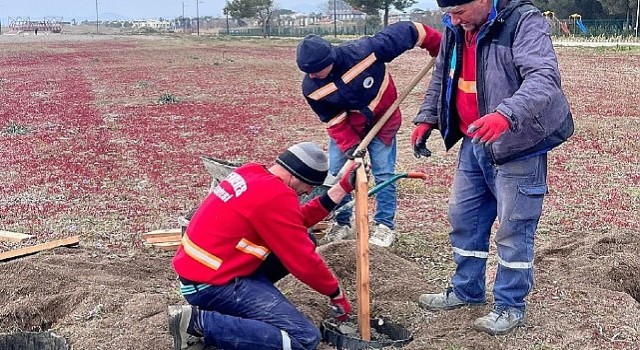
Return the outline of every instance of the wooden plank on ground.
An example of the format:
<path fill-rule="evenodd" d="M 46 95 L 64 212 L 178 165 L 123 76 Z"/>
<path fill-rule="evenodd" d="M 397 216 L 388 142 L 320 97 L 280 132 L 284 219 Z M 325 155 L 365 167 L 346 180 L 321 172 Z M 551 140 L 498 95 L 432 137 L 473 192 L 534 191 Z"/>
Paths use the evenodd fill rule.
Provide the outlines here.
<path fill-rule="evenodd" d="M 177 234 L 175 235 L 166 235 L 152 236 L 148 236 L 144 237 L 146 243 L 153 244 L 159 243 L 180 242 L 182 238 L 182 234 Z"/>
<path fill-rule="evenodd" d="M 58 240 L 17 249 L 5 252 L 0 254 L 0 261 L 3 261 L 23 256 L 28 255 L 55 248 L 65 246 L 73 246 L 79 244 L 79 236 L 74 236 L 72 237 Z"/>
<path fill-rule="evenodd" d="M 182 232 L 180 228 L 176 228 L 178 229 L 164 229 L 156 230 L 145 233 L 143 233 L 143 238 L 147 239 L 149 237 L 156 237 L 170 236 L 181 235 Z"/>
<path fill-rule="evenodd" d="M 24 241 L 33 237 L 33 235 L 31 235 L 20 233 L 8 231 L 0 230 L 0 241 L 7 241 L 19 243 Z"/>
<path fill-rule="evenodd" d="M 180 245 L 180 241 L 176 241 L 178 242 L 167 242 L 157 243 L 151 244 L 151 246 L 158 249 L 170 251 L 177 251 Z"/>

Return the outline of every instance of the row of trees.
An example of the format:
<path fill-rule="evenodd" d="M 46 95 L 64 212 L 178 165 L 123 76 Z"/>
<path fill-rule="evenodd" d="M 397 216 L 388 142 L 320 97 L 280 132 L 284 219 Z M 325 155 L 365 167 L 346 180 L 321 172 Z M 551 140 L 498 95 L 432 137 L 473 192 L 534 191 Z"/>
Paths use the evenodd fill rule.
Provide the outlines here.
<path fill-rule="evenodd" d="M 553 11 L 557 18 L 567 18 L 572 14 L 577 13 L 581 15 L 583 19 L 624 19 L 629 23 L 635 23 L 637 0 L 533 0 L 534 4 L 543 11 Z M 268 33 L 267 27 L 279 14 L 279 10 L 275 8 L 274 0 L 230 0 L 223 10 L 224 14 L 238 20 L 250 18 L 256 18 L 264 27 L 264 32 Z M 369 15 L 378 17 L 381 13 L 384 27 L 388 24 L 389 12 L 393 9 L 402 12 L 414 5 L 418 0 L 344 0 L 349 5 Z M 327 7 L 331 9 L 331 0 L 327 0 Z"/>

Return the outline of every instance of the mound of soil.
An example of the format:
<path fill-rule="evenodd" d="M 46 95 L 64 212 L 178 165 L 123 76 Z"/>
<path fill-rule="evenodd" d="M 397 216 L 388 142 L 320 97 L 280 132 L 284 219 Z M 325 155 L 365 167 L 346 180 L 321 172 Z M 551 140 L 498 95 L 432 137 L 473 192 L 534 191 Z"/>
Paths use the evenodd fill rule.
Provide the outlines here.
<path fill-rule="evenodd" d="M 372 246 L 370 251 L 371 273 L 371 315 L 394 321 L 413 332 L 414 340 L 404 349 L 548 349 L 555 348 L 578 349 L 636 349 L 640 338 L 636 328 L 640 321 L 640 305 L 636 299 L 638 295 L 640 258 L 640 238 L 631 232 L 610 235 L 594 241 L 569 239 L 555 247 L 543 247 L 538 253 L 536 263 L 536 286 L 529 298 L 528 325 L 508 336 L 496 337 L 476 332 L 470 328 L 473 319 L 487 313 L 490 307 L 465 308 L 444 312 L 429 312 L 418 307 L 417 300 L 420 293 L 437 291 L 442 287 L 428 284 L 428 271 L 386 249 Z M 167 328 L 166 309 L 168 305 L 184 303 L 176 288 L 176 280 L 170 262 L 172 254 L 163 252 L 139 252 L 134 254 L 116 255 L 104 250 L 90 247 L 62 248 L 0 264 L 3 282 L 0 286 L 0 333 L 51 330 L 65 338 L 72 349 L 170 349 L 171 341 Z M 344 241 L 321 246 L 319 251 L 338 277 L 355 307 L 355 241 Z M 311 290 L 289 275 L 278 284 L 284 294 L 317 324 L 330 317 L 327 298 Z M 332 349 L 328 345 L 322 344 L 319 349 Z"/>

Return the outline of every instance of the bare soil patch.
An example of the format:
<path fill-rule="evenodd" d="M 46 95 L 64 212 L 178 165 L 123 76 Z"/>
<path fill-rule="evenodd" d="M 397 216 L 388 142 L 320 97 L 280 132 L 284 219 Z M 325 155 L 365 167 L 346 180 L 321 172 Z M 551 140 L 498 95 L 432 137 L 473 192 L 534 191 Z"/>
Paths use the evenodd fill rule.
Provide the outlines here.
<path fill-rule="evenodd" d="M 208 191 L 211 180 L 198 157 L 205 155 L 237 163 L 247 161 L 268 162 L 291 143 L 308 140 L 326 144 L 326 132 L 300 95 L 300 74 L 295 66 L 295 40 L 229 41 L 225 39 L 168 37 L 158 40 L 135 37 L 43 37 L 21 40 L 0 38 L 0 100 L 0 166 L 3 178 L 0 188 L 0 229 L 36 235 L 27 245 L 78 234 L 82 237 L 80 248 L 61 248 L 0 264 L 0 333 L 54 329 L 76 349 L 169 349 L 171 342 L 166 323 L 166 305 L 182 303 L 171 266 L 171 253 L 146 249 L 141 234 L 150 230 L 177 227 L 176 218 L 197 205 Z M 489 306 L 434 313 L 418 308 L 417 298 L 421 293 L 442 291 L 454 267 L 447 238 L 446 208 L 455 162 L 455 150 L 446 154 L 437 135 L 428 140 L 434 155 L 425 161 L 413 158 L 409 145 L 410 122 L 422 97 L 422 89 L 416 89 L 403 104 L 405 123 L 398 137 L 398 172 L 422 168 L 430 177 L 425 183 L 407 180 L 399 181 L 398 240 L 390 249 L 371 248 L 372 315 L 389 318 L 414 332 L 414 340 L 406 349 L 525 349 L 640 349 L 640 176 L 638 170 L 640 106 L 637 102 L 637 78 L 640 73 L 640 51 L 615 48 L 558 48 L 564 86 L 576 117 L 576 136 L 550 154 L 549 190 L 536 242 L 536 285 L 529 298 L 528 325 L 506 336 L 494 337 L 471 330 L 472 320 L 488 312 Z M 352 240 L 319 248 L 355 304 L 355 248 Z M 279 283 L 284 293 L 315 323 L 329 317 L 327 300 L 290 277 Z M 390 64 L 397 85 L 404 87 L 426 62 L 425 54 L 415 49 Z M 162 93 L 171 93 L 179 103 L 161 105 L 157 102 Z M 497 262 L 492 257 L 487 271 L 489 292 Z M 1 252 L 21 245 L 1 242 Z"/>

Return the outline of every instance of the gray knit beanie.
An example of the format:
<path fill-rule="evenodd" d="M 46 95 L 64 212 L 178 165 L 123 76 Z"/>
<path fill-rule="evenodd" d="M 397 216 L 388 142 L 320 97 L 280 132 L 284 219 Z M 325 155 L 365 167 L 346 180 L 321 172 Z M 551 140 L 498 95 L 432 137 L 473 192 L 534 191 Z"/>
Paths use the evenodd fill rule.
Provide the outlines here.
<path fill-rule="evenodd" d="M 276 163 L 283 167 L 298 179 L 310 185 L 318 186 L 323 184 L 328 172 L 328 160 L 326 155 L 319 145 L 309 142 L 302 142 L 290 147 L 277 157 Z"/>

